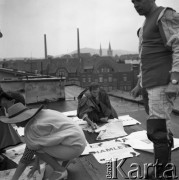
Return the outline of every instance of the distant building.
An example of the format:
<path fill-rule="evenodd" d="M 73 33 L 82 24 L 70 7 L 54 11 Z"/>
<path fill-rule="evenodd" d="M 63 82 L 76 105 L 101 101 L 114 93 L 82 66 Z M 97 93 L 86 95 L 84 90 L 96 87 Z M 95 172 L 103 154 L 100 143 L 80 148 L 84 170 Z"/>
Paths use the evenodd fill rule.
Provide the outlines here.
<path fill-rule="evenodd" d="M 87 87 L 92 82 L 97 82 L 107 91 L 118 89 L 126 91 L 130 91 L 135 85 L 137 79 L 137 75 L 139 71 L 139 67 L 135 65 L 131 64 L 125 64 L 117 63 L 115 58 L 110 56 L 104 56 L 94 55 L 92 56 L 88 53 L 82 54 L 80 58 L 76 57 L 68 58 L 59 58 L 47 59 L 45 62 L 43 59 L 35 60 L 28 60 L 10 61 L 6 61 L 4 65 L 7 68 L 23 71 L 31 73 L 40 73 L 44 75 L 48 75 L 61 78 L 64 77 L 66 81 L 66 85 L 77 85 L 83 87 Z"/>
<path fill-rule="evenodd" d="M 101 43 L 100 46 L 99 55 L 102 56 L 102 52 Z"/>
<path fill-rule="evenodd" d="M 80 57 L 83 58 L 87 58 L 91 57 L 91 54 L 89 53 L 80 53 Z M 72 54 L 73 59 L 74 58 L 78 58 L 78 53 L 74 53 L 76 54 Z"/>
<path fill-rule="evenodd" d="M 112 52 L 110 41 L 109 43 L 109 47 L 107 53 L 108 56 L 112 57 L 113 55 L 113 50 Z"/>
<path fill-rule="evenodd" d="M 20 71 L 16 69 L 12 69 L 0 68 L 0 81 L 5 80 L 20 79 L 22 79 L 24 77 L 30 77 L 28 76 L 32 77 L 35 76 L 33 77 L 38 76 L 33 73 L 28 73 L 24 71 Z"/>

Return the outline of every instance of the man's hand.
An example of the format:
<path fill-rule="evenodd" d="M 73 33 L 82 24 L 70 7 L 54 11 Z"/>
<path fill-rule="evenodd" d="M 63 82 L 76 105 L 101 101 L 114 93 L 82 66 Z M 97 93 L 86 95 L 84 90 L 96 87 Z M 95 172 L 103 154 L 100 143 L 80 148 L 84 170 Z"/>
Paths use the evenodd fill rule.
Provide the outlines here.
<path fill-rule="evenodd" d="M 98 127 L 96 123 L 91 122 L 90 125 L 93 131 L 94 130 L 98 128 Z"/>
<path fill-rule="evenodd" d="M 168 86 L 165 91 L 167 97 L 169 101 L 173 100 L 171 101 L 175 100 L 179 92 L 179 84 L 177 83 L 178 84 L 174 84 L 173 85 L 172 80 L 176 80 L 174 81 L 179 82 L 179 72 L 171 72 L 171 74 L 170 81 L 171 81 L 168 85 Z"/>
<path fill-rule="evenodd" d="M 171 81 L 168 85 L 168 86 L 165 91 L 167 97 L 170 102 L 172 99 L 176 99 L 177 96 L 179 92 L 179 85 L 177 84 L 172 84 Z"/>
<path fill-rule="evenodd" d="M 138 85 L 136 86 L 135 87 L 131 92 L 131 95 L 135 98 L 139 96 L 139 91 L 140 93 L 141 87 Z"/>
<path fill-rule="evenodd" d="M 84 121 L 85 119 L 90 126 L 91 126 L 92 130 L 94 130 L 98 128 L 97 124 L 92 122 L 88 116 L 87 114 L 84 119 Z"/>
<path fill-rule="evenodd" d="M 27 176 L 29 179 L 33 177 L 33 176 L 36 171 L 40 172 L 38 173 L 41 174 L 39 160 L 37 156 L 36 159 L 33 165 L 33 166 L 29 172 Z"/>

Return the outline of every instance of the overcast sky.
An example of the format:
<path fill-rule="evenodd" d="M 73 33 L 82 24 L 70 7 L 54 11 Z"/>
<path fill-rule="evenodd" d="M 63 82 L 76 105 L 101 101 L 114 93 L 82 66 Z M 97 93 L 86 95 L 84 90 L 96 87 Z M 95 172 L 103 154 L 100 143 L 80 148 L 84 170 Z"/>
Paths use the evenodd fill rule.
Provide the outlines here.
<path fill-rule="evenodd" d="M 77 28 L 79 28 L 80 36 L 80 47 L 82 48 L 86 47 L 99 49 L 101 43 L 102 48 L 108 48 L 110 41 L 112 49 L 122 49 L 137 52 L 138 40 L 136 34 L 137 29 L 140 27 L 144 20 L 144 17 L 139 16 L 133 7 L 131 0 L 0 0 L 0 29 L 3 34 L 3 38 L 0 41 L 0 58 L 19 57 L 44 57 L 44 34 L 47 35 L 48 54 L 54 56 L 69 53 L 72 51 L 77 49 Z M 156 0 L 157 5 L 162 6 L 168 6 L 173 8 L 179 12 L 179 4 L 178 0 Z"/>

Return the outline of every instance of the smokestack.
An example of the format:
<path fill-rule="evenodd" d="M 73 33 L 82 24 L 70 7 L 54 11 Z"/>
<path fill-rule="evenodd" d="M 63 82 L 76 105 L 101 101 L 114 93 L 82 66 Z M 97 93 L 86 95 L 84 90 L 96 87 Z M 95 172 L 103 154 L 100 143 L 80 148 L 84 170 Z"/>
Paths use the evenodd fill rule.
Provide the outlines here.
<path fill-rule="evenodd" d="M 45 59 L 47 59 L 47 45 L 46 38 L 46 34 L 44 34 L 44 43 L 45 55 Z"/>
<path fill-rule="evenodd" d="M 77 41 L 78 53 L 78 57 L 80 60 L 80 46 L 79 33 L 79 28 L 77 28 Z"/>

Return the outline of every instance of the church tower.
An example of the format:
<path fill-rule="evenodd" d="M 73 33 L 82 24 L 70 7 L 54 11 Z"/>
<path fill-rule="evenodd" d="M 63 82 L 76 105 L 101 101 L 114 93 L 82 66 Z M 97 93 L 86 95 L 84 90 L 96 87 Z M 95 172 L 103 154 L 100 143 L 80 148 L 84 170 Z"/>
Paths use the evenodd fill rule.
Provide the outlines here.
<path fill-rule="evenodd" d="M 99 55 L 102 56 L 102 52 L 101 43 L 100 46 Z"/>
<path fill-rule="evenodd" d="M 113 50 L 112 52 L 110 41 L 109 44 L 109 49 L 108 47 L 107 55 L 112 57 L 113 55 Z"/>

